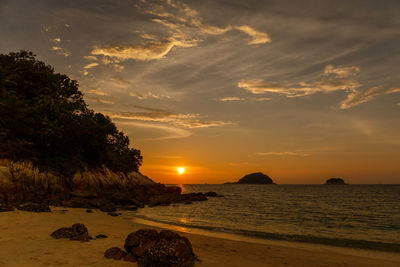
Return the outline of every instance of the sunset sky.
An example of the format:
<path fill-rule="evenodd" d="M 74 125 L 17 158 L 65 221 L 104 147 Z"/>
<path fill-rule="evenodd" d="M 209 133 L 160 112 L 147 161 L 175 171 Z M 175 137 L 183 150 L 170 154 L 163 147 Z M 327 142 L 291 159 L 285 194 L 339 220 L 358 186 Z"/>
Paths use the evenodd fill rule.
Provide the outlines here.
<path fill-rule="evenodd" d="M 93 110 L 106 114 L 130 137 L 132 146 L 142 151 L 144 160 L 141 172 L 159 183 L 219 183 L 237 180 L 247 173 L 261 171 L 270 176 L 277 184 L 300 183 L 322 183 L 329 177 L 343 177 L 348 183 L 400 183 L 400 1 L 350 0 L 343 1 L 249 0 L 156 1 L 138 0 L 57 0 L 0 0 L 0 54 L 23 49 L 31 50 L 58 72 L 65 73 L 78 81 L 87 101 Z M 178 167 L 186 168 L 183 174 L 178 174 Z"/>

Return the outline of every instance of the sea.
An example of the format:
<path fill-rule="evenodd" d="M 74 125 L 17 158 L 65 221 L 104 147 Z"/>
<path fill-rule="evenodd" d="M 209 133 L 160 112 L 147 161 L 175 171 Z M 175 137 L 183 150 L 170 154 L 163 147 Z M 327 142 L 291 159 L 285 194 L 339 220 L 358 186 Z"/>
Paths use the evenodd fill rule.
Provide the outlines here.
<path fill-rule="evenodd" d="M 147 207 L 139 210 L 133 214 L 135 218 L 157 223 L 165 224 L 187 229 L 199 229 L 217 233 L 222 233 L 267 240 L 276 240 L 309 243 L 332 246 L 358 248 L 400 253 L 400 185 L 267 185 L 231 184 L 213 185 L 205 184 L 203 185 L 181 185 L 183 193 L 212 191 L 225 196 L 220 198 L 209 197 L 207 201 L 195 202 L 189 205 L 181 204 L 174 204 L 167 206 Z"/>

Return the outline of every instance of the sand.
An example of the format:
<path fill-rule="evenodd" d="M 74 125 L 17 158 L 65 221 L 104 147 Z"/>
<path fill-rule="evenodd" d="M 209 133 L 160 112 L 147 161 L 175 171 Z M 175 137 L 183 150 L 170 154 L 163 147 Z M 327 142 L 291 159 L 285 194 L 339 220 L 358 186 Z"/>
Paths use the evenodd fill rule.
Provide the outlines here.
<path fill-rule="evenodd" d="M 142 228 L 155 228 L 134 222 L 127 216 L 112 217 L 100 211 L 95 210 L 94 213 L 86 213 L 86 209 L 67 209 L 63 212 L 63 208 L 57 207 L 50 213 L 37 213 L 18 211 L 0 213 L 0 266 L 114 266 L 137 266 L 136 263 L 112 260 L 104 258 L 103 254 L 106 249 L 115 246 L 123 247 L 124 241 L 128 234 Z M 400 266 L 400 254 L 347 249 L 342 249 L 293 243 L 266 242 L 262 243 L 239 241 L 188 233 L 181 233 L 189 238 L 193 246 L 194 251 L 200 260 L 195 266 L 243 266 L 247 267 L 268 266 Z M 50 235 L 53 231 L 61 227 L 70 226 L 77 222 L 86 224 L 90 235 L 106 234 L 109 238 L 103 239 L 98 239 L 87 242 L 72 241 L 61 239 L 53 239 Z"/>

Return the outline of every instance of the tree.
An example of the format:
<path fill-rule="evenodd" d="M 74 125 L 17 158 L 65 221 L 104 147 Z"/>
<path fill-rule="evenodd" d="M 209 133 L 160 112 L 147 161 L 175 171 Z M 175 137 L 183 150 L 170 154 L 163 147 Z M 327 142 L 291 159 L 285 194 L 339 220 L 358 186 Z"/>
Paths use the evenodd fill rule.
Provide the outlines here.
<path fill-rule="evenodd" d="M 109 118 L 88 108 L 78 87 L 77 81 L 71 80 L 68 76 L 54 72 L 52 67 L 37 59 L 33 52 L 21 51 L 16 53 L 0 54 L 0 157 L 7 158 L 17 161 L 30 161 L 43 170 L 53 170 L 58 171 L 67 176 L 85 168 L 95 168 L 104 165 L 113 170 L 122 172 L 137 171 L 142 161 L 140 151 L 129 147 L 129 138 L 119 131 Z"/>

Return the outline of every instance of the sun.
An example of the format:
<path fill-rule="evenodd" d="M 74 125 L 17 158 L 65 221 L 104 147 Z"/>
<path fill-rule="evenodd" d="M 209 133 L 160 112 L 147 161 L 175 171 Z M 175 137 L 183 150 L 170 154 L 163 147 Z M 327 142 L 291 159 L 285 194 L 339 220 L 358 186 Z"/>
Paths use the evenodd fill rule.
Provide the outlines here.
<path fill-rule="evenodd" d="M 178 167 L 177 170 L 180 176 L 181 175 L 185 172 L 185 169 L 182 167 Z"/>

